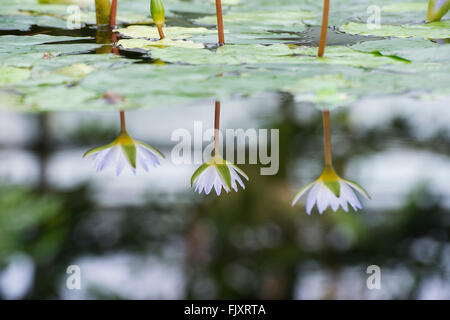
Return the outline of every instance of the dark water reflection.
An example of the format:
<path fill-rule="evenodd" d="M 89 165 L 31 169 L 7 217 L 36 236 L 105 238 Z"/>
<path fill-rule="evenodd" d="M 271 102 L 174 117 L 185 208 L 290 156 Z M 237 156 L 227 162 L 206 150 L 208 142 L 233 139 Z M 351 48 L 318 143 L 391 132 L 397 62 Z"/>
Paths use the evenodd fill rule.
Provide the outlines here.
<path fill-rule="evenodd" d="M 334 165 L 343 176 L 359 182 L 371 193 L 373 200 L 365 203 L 362 212 L 327 211 L 320 216 L 315 209 L 311 216 L 306 215 L 303 205 L 290 207 L 293 195 L 299 187 L 314 180 L 322 171 L 322 116 L 313 106 L 296 104 L 290 95 L 263 95 L 254 99 L 222 101 L 221 127 L 226 128 L 280 128 L 280 170 L 276 176 L 259 176 L 259 165 L 241 166 L 250 177 L 244 192 L 205 196 L 195 194 L 190 187 L 190 178 L 197 165 L 176 166 L 170 162 L 170 150 L 176 143 L 169 139 L 174 129 L 183 128 L 192 131 L 194 120 L 212 124 L 210 100 L 195 105 L 127 112 L 127 118 L 130 134 L 156 147 L 169 157 L 159 168 L 133 175 L 128 172 L 117 178 L 112 170 L 96 174 L 90 162 L 82 159 L 83 153 L 90 148 L 114 140 L 118 130 L 116 113 L 93 113 L 0 114 L 0 298 L 46 299 L 51 298 L 144 298 L 297 299 L 450 298 L 450 161 L 450 114 L 447 101 L 429 103 L 406 97 L 369 98 L 351 109 L 338 109 L 332 112 L 332 134 Z M 80 41 L 106 44 L 91 53 L 109 53 L 116 48 L 111 43 L 111 33 L 98 34 L 91 26 L 73 31 L 32 26 L 29 31 L 7 31 L 7 34 L 28 35 L 40 33 L 91 38 Z M 280 40 L 296 44 L 317 45 L 317 29 L 310 28 L 304 33 L 293 33 Z M 66 290 L 67 266 L 78 264 L 82 271 L 82 290 Z M 381 290 L 368 290 L 366 268 L 374 263 L 382 269 Z M 330 29 L 330 45 L 359 42 L 359 37 L 342 36 Z M 116 52 L 148 64 L 154 61 L 138 52 Z M 170 25 L 189 26 L 188 17 L 171 20 Z"/>
<path fill-rule="evenodd" d="M 115 139 L 117 128 L 117 113 L 65 113 L 32 115 L 5 113 L 1 114 L 0 157 L 0 293 L 3 298 L 304 298 L 320 299 L 353 298 L 449 298 L 450 278 L 449 162 L 450 138 L 445 103 L 430 105 L 426 116 L 435 117 L 432 129 L 420 111 L 412 111 L 407 118 L 400 107 L 394 110 L 389 104 L 396 103 L 415 110 L 413 100 L 406 101 L 399 99 L 365 101 L 352 109 L 338 109 L 332 112 L 332 140 L 336 170 L 366 187 L 374 199 L 363 203 L 364 209 L 359 213 L 327 210 L 322 216 L 314 210 L 311 216 L 306 215 L 303 205 L 291 208 L 290 201 L 297 188 L 317 177 L 322 168 L 322 121 L 320 112 L 308 105 L 296 105 L 289 95 L 270 95 L 248 100 L 222 101 L 221 127 L 226 128 L 280 128 L 280 172 L 275 176 L 259 176 L 259 165 L 241 166 L 250 177 L 246 191 L 221 195 L 199 196 L 190 188 L 189 179 L 196 165 L 176 166 L 167 161 L 162 166 L 147 173 L 115 175 L 113 170 L 95 174 L 91 162 L 80 158 L 86 149 Z M 179 127 L 191 130 L 195 120 L 211 123 L 211 100 L 200 105 L 127 112 L 129 133 L 169 155 L 175 143 L 169 139 L 171 132 Z M 77 263 L 82 269 L 82 291 L 65 289 L 66 267 Z M 366 268 L 373 264 L 380 265 L 382 272 L 382 290 L 368 290 Z M 378 106 L 377 113 L 372 110 L 372 103 Z M 182 112 L 184 117 L 173 117 Z"/>

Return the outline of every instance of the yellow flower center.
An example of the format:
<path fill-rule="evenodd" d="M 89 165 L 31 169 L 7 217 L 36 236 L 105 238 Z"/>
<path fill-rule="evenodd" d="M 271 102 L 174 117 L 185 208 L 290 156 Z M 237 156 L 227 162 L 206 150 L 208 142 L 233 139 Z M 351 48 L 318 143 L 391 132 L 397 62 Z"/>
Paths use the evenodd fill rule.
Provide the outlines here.
<path fill-rule="evenodd" d="M 114 144 L 127 145 L 129 145 L 134 144 L 134 140 L 129 136 L 127 132 L 123 131 L 125 132 L 121 132 L 114 142 Z"/>
<path fill-rule="evenodd" d="M 324 182 L 329 182 L 336 181 L 340 180 L 340 179 L 339 175 L 335 172 L 334 168 L 330 165 L 326 165 L 322 173 L 318 179 Z"/>

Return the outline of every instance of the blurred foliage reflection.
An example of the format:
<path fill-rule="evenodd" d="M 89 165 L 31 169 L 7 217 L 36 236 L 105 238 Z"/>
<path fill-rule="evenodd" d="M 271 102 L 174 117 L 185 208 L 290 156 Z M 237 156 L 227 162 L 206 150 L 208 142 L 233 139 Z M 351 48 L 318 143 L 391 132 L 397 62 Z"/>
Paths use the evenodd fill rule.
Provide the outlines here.
<path fill-rule="evenodd" d="M 21 253 L 30 257 L 34 266 L 32 281 L 22 298 L 62 298 L 67 266 L 84 257 L 100 257 L 120 253 L 144 257 L 149 255 L 181 267 L 182 277 L 176 298 L 265 299 L 319 298 L 325 299 L 348 298 L 420 298 L 424 287 L 431 278 L 446 286 L 449 282 L 450 236 L 449 208 L 444 205 L 444 199 L 435 196 L 427 184 L 419 185 L 412 189 L 400 208 L 386 210 L 366 209 L 358 213 L 333 212 L 329 210 L 320 216 L 315 210 L 311 216 L 306 215 L 302 206 L 291 208 L 294 180 L 291 174 L 297 167 L 314 162 L 307 153 L 312 150 L 317 153 L 316 159 L 321 159 L 322 141 L 321 113 L 302 119 L 296 115 L 297 109 L 290 95 L 281 95 L 276 117 L 261 127 L 280 128 L 280 170 L 277 176 L 260 176 L 258 166 L 242 166 L 251 179 L 245 192 L 231 193 L 219 198 L 185 194 L 174 197 L 166 194 L 148 194 L 144 203 L 106 206 L 97 200 L 88 182 L 68 190 L 60 190 L 49 186 L 45 178 L 46 160 L 54 150 L 40 140 L 29 149 L 38 156 L 42 172 L 39 183 L 29 186 L 4 184 L 0 189 L 0 268 L 5 271 L 13 254 Z M 385 150 L 395 138 L 409 143 L 408 147 L 430 151 L 448 156 L 450 141 L 445 134 L 430 137 L 425 141 L 414 136 L 407 119 L 399 119 L 385 128 L 365 130 L 353 128 L 348 121 L 346 108 L 332 113 L 332 134 L 336 169 L 344 173 L 351 157 L 361 157 Z M 73 145 L 91 143 L 96 134 L 100 143 L 115 130 L 84 125 L 79 132 L 71 136 Z M 367 265 L 379 264 L 383 271 L 383 294 L 371 296 L 365 286 Z M 89 298 L 131 298 L 116 291 L 94 285 L 87 288 Z M 46 115 L 40 115 L 40 133 L 48 138 Z M 167 254 L 167 248 L 181 252 L 181 259 Z M 169 279 L 161 279 L 147 285 L 156 286 Z M 8 297 L 4 288 L 0 292 L 4 298 Z M 156 298 L 145 294 L 141 297 Z M 156 297 L 169 298 L 174 295 Z"/>

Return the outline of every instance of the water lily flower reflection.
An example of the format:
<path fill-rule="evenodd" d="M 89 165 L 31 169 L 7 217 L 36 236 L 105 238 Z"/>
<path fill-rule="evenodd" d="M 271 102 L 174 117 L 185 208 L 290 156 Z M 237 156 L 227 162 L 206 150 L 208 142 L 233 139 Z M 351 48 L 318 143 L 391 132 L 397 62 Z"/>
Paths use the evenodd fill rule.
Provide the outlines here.
<path fill-rule="evenodd" d="M 315 204 L 316 204 L 320 214 L 330 206 L 336 212 L 341 205 L 344 211 L 348 212 L 348 203 L 356 211 L 363 208 L 355 192 L 356 191 L 364 197 L 369 200 L 370 198 L 369 194 L 357 183 L 339 177 L 331 165 L 327 165 L 318 179 L 312 183 L 300 189 L 294 197 L 292 204 L 293 207 L 299 199 L 305 194 L 308 193 L 306 200 L 306 212 L 311 215 L 311 211 Z"/>
<path fill-rule="evenodd" d="M 160 165 L 160 159 L 165 158 L 163 154 L 154 148 L 142 142 L 134 140 L 130 137 L 126 131 L 122 131 L 119 135 L 112 143 L 102 146 L 94 148 L 85 153 L 83 157 L 94 155 L 94 166 L 97 172 L 100 172 L 110 166 L 115 166 L 117 176 L 121 173 L 125 167 L 129 167 L 134 174 L 136 174 L 136 167 L 141 167 L 147 172 L 150 166 L 156 167 Z"/>
<path fill-rule="evenodd" d="M 245 186 L 241 178 L 241 176 L 248 180 L 247 175 L 239 168 L 235 165 L 225 160 L 220 155 L 216 155 L 197 169 L 194 173 L 191 179 L 191 186 L 195 187 L 195 191 L 199 193 L 203 191 L 208 195 L 214 186 L 217 195 L 220 195 L 222 188 L 228 193 L 232 189 L 238 192 L 238 184 L 245 190 Z"/>

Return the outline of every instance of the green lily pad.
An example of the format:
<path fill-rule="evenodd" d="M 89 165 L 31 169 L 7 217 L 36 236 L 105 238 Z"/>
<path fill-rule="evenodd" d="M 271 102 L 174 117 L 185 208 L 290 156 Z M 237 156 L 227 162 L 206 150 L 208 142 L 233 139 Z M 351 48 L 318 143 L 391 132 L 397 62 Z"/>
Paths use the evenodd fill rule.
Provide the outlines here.
<path fill-rule="evenodd" d="M 384 13 L 388 12 L 389 13 L 401 13 L 418 11 L 423 13 L 427 11 L 428 4 L 424 1 L 420 1 L 422 2 L 401 2 L 388 4 L 381 7 L 381 12 Z"/>
<path fill-rule="evenodd" d="M 398 57 L 404 59 L 415 62 L 438 62 L 447 63 L 450 56 L 450 46 L 442 45 L 427 40 L 417 39 L 392 39 L 390 40 L 370 41 L 364 42 L 351 46 L 352 49 L 363 51 L 369 53 L 379 53 L 384 56 Z"/>
<path fill-rule="evenodd" d="M 435 22 L 426 24 L 408 25 L 403 25 L 399 26 L 393 25 L 381 25 L 379 29 L 369 29 L 366 24 L 351 22 L 339 28 L 340 31 L 352 34 L 370 35 L 375 36 L 390 37 L 405 38 L 418 37 L 426 39 L 441 39 L 450 37 L 450 21 L 444 21 L 440 22 Z"/>
<path fill-rule="evenodd" d="M 27 79 L 30 75 L 30 69 L 26 68 L 21 68 L 6 66 L 0 66 L 0 86 L 2 86 L 13 83 L 23 81 L 21 80 Z"/>
<path fill-rule="evenodd" d="M 317 15 L 308 11 L 261 11 L 259 12 L 236 12 L 228 13 L 223 15 L 223 21 L 226 28 L 231 30 L 234 32 L 238 32 L 242 30 L 242 26 L 244 26 L 247 32 L 258 33 L 264 33 L 268 30 L 289 30 L 299 32 L 305 30 L 305 25 L 302 21 L 305 19 L 313 18 Z M 215 15 L 203 17 L 195 20 L 196 23 L 206 25 L 217 25 L 217 19 Z"/>
<path fill-rule="evenodd" d="M 123 36 L 131 38 L 156 39 L 154 38 L 159 39 L 159 34 L 155 26 L 134 25 L 124 28 L 120 28 L 115 31 L 119 32 Z M 166 37 L 173 40 L 190 38 L 195 35 L 204 34 L 217 34 L 217 31 L 209 30 L 205 28 L 201 27 L 196 28 L 174 27 L 164 27 L 164 33 Z"/>
<path fill-rule="evenodd" d="M 155 41 L 142 39 L 122 39 L 117 42 L 118 45 L 125 49 L 138 49 L 151 50 L 155 47 L 165 48 L 168 47 L 172 47 L 194 49 L 200 49 L 204 48 L 204 44 L 186 40 L 172 40 L 168 38 L 163 38 L 165 39 Z"/>
<path fill-rule="evenodd" d="M 229 45 L 221 47 L 214 51 L 210 50 L 196 50 L 185 48 L 156 48 L 151 50 L 152 57 L 168 62 L 174 63 L 201 64 L 226 64 L 230 65 L 249 64 L 264 64 L 268 63 L 289 64 L 301 63 L 302 64 L 339 64 L 355 66 L 374 67 L 386 64 L 395 64 L 401 62 L 385 57 L 380 57 L 372 54 L 362 53 L 347 47 L 328 47 L 326 57 L 321 59 L 317 58 L 317 49 L 315 48 L 296 46 L 290 46 L 282 44 L 276 44 L 267 46 L 259 45 Z"/>
<path fill-rule="evenodd" d="M 24 31 L 29 30 L 32 25 L 37 25 L 45 27 L 66 28 L 66 22 L 58 18 L 50 16 L 44 15 L 34 16 L 36 15 L 15 14 L 13 15 L 4 15 L 0 16 L 0 30 L 17 30 Z"/>
<path fill-rule="evenodd" d="M 80 78 L 86 76 L 95 70 L 96 69 L 91 66 L 83 63 L 77 63 L 66 67 L 62 67 L 62 68 L 56 70 L 55 73 L 72 77 Z"/>
<path fill-rule="evenodd" d="M 355 101 L 355 97 L 342 89 L 348 89 L 354 85 L 349 81 L 344 79 L 342 75 L 338 74 L 334 74 L 332 75 L 323 75 L 302 79 L 291 85 L 284 87 L 284 91 L 294 94 L 296 100 L 302 102 L 309 102 L 313 103 L 320 108 L 325 110 L 329 110 L 339 106 L 348 105 Z"/>

